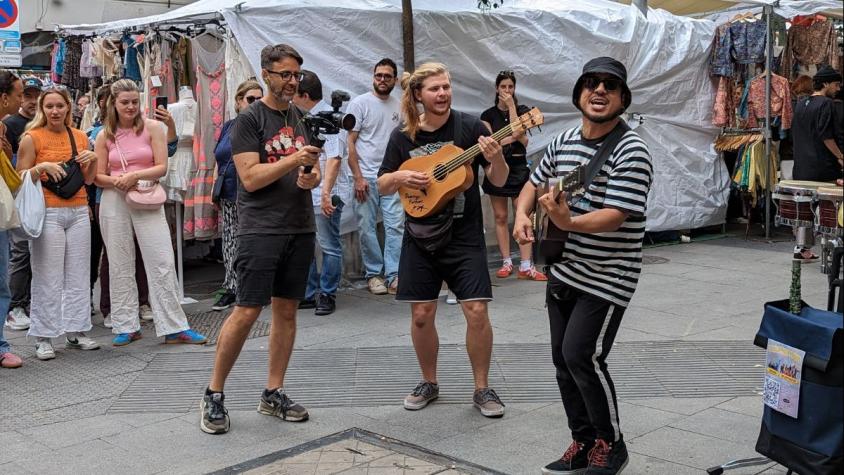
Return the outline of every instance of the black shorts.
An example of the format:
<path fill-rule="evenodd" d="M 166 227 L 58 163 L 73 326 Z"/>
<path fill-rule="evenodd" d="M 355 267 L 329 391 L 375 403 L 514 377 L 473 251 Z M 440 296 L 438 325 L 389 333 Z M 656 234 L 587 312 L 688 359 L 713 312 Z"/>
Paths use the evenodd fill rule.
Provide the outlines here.
<path fill-rule="evenodd" d="M 493 300 L 485 247 L 448 246 L 432 254 L 416 244 L 414 240 L 406 235 L 403 243 L 398 272 L 399 279 L 396 300 L 412 302 L 428 302 L 437 300 L 444 281 L 460 301 L 477 300 Z"/>
<path fill-rule="evenodd" d="M 237 288 L 236 305 L 241 306 L 263 306 L 271 303 L 271 297 L 298 300 L 304 299 L 309 271 L 314 254 L 315 233 L 277 235 L 253 234 L 240 236 L 237 255 L 234 263 L 237 277 Z"/>

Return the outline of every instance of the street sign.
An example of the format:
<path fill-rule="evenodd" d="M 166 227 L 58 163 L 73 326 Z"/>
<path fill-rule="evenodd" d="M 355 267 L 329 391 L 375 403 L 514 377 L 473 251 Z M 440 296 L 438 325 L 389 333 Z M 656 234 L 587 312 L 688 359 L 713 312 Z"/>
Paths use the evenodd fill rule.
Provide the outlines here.
<path fill-rule="evenodd" d="M 0 0 L 0 67 L 20 67 L 22 62 L 21 53 L 22 48 L 20 31 L 19 26 L 19 8 L 16 0 Z"/>

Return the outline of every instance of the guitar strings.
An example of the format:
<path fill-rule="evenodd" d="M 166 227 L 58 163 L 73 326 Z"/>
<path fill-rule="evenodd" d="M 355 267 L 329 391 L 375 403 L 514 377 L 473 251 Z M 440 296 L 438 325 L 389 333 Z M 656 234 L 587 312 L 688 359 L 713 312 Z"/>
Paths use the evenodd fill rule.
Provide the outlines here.
<path fill-rule="evenodd" d="M 435 179 L 441 174 L 445 176 L 460 167 L 480 153 L 480 148 L 477 143 L 454 158 L 445 163 L 440 170 L 437 170 L 439 164 L 425 171 L 425 173 Z M 509 124 L 490 136 L 497 141 L 501 140 L 512 133 L 512 126 Z"/>

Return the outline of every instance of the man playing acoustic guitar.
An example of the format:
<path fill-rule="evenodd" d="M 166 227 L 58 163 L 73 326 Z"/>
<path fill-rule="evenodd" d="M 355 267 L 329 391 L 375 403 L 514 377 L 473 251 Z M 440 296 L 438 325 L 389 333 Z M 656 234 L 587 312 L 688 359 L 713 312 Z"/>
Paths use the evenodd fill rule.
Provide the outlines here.
<path fill-rule="evenodd" d="M 539 197 L 539 203 L 554 224 L 569 234 L 559 261 L 551 267 L 546 297 L 550 323 L 553 362 L 573 441 L 562 457 L 543 468 L 543 473 L 560 474 L 586 473 L 591 475 L 620 473 L 629 460 L 620 430 L 615 390 L 605 362 L 639 277 L 641 266 L 647 195 L 652 181 L 652 166 L 647 146 L 634 131 L 611 133 L 621 121 L 620 116 L 631 103 L 632 95 L 626 84 L 627 73 L 623 64 L 611 58 L 603 57 L 588 61 L 575 85 L 572 96 L 574 104 L 582 113 L 582 125 L 563 132 L 549 145 L 543 158 L 518 198 L 514 236 L 520 244 L 534 241 L 530 214 L 534 206 L 536 189 L 554 178 L 561 178 L 578 165 L 586 166 L 600 155 L 608 157 L 590 183 L 584 183 L 585 195 L 579 200 L 568 204 L 564 195 L 556 202 L 550 193 Z M 618 137 L 617 143 L 604 154 L 599 153 L 602 143 Z"/>
<path fill-rule="evenodd" d="M 477 177 L 479 166 L 483 166 L 487 179 L 497 186 L 503 186 L 509 171 L 498 142 L 488 136 L 489 132 L 479 119 L 451 109 L 452 92 L 449 73 L 443 64 L 426 62 L 413 72 L 404 74 L 401 84 L 404 91 L 401 103 L 404 126 L 393 131 L 389 140 L 377 183 L 381 194 L 393 194 L 401 187 L 422 191 L 431 184 L 432 171 L 399 170 L 402 163 L 413 157 L 430 155 L 450 143 L 464 150 L 478 143 L 483 155 L 466 165 L 474 175 L 469 187 L 457 195 L 439 213 L 417 219 L 407 214 L 400 261 L 397 300 L 410 302 L 412 315 L 411 334 L 423 379 L 404 401 L 404 407 L 409 410 L 419 410 L 438 397 L 437 360 L 439 341 L 434 323 L 438 297 L 444 280 L 460 301 L 467 323 L 466 345 L 475 379 L 474 405 L 487 417 L 501 417 L 504 413 L 504 405 L 487 383 L 493 339 L 487 304 L 492 298 L 483 229 L 480 196 Z M 416 105 L 422 104 L 424 112 L 420 117 Z"/>

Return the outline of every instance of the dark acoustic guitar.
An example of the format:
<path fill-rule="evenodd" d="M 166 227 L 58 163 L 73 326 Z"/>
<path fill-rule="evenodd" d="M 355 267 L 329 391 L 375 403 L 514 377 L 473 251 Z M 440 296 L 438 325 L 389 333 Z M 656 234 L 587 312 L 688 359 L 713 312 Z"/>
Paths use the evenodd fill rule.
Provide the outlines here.
<path fill-rule="evenodd" d="M 408 215 L 417 218 L 422 218 L 435 214 L 459 193 L 469 188 L 475 180 L 470 163 L 481 153 L 479 145 L 475 144 L 465 151 L 452 144 L 447 144 L 433 154 L 409 159 L 402 163 L 398 170 L 410 170 L 425 173 L 432 178 L 429 186 L 419 190 L 401 186 L 398 191 L 403 206 Z M 515 121 L 495 132 L 491 137 L 499 142 L 515 132 L 523 132 L 543 124 L 544 117 L 538 108 L 533 108 Z"/>
<path fill-rule="evenodd" d="M 533 218 L 533 229 L 534 233 L 533 252 L 534 261 L 541 266 L 548 266 L 560 261 L 569 232 L 561 230 L 553 223 L 538 202 L 538 197 L 550 192 L 555 202 L 559 202 L 562 192 L 566 192 L 567 203 L 572 204 L 571 199 L 575 192 L 583 188 L 585 175 L 585 170 L 582 165 L 578 165 L 555 183 L 550 183 L 546 186 L 537 188 L 535 212 Z"/>

